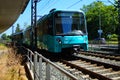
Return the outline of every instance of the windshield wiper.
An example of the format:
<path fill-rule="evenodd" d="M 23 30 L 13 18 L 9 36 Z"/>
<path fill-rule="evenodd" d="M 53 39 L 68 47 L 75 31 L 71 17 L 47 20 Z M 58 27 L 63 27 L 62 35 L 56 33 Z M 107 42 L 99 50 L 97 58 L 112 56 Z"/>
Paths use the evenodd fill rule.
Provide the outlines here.
<path fill-rule="evenodd" d="M 79 35 L 83 36 L 84 34 L 82 31 L 78 30 L 74 30 L 71 32 L 58 34 L 56 35 L 65 36 L 72 36 Z"/>
<path fill-rule="evenodd" d="M 78 30 L 74 30 L 71 32 L 65 34 L 70 35 L 79 35 L 83 36 L 84 34 L 82 31 Z"/>

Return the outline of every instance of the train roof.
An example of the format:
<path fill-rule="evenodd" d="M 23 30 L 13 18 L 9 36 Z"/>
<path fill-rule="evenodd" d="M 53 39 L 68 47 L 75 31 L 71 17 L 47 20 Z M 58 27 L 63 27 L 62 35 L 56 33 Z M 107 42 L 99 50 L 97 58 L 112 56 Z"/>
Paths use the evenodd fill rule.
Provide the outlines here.
<path fill-rule="evenodd" d="M 43 20 L 44 20 L 45 17 L 46 19 L 47 15 L 45 15 L 43 16 L 39 19 L 37 23 L 38 23 Z"/>
<path fill-rule="evenodd" d="M 23 31 L 19 31 L 21 32 L 13 33 L 13 35 L 18 35 L 23 33 Z"/>
<path fill-rule="evenodd" d="M 78 12 L 85 13 L 81 10 L 71 10 L 65 9 L 59 10 L 61 9 L 57 10 L 58 9 L 52 9 L 51 11 L 50 9 L 50 13 L 55 13 L 60 11 L 61 12 Z"/>
<path fill-rule="evenodd" d="M 57 12 L 79 12 L 84 14 L 85 13 L 81 10 L 67 10 L 63 9 L 63 10 L 51 9 L 53 10 L 50 10 L 49 14 L 42 16 L 37 22 L 37 24 L 41 21 L 48 17 L 52 14 L 56 13 Z"/>

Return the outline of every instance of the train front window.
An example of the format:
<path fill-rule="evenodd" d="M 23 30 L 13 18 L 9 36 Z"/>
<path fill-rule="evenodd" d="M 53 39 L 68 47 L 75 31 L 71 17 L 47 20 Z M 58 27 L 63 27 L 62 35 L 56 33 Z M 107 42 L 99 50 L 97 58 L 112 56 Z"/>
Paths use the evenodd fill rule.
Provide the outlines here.
<path fill-rule="evenodd" d="M 67 12 L 61 13 L 63 12 L 59 13 L 58 13 L 55 18 L 55 23 L 56 35 L 58 35 L 65 34 L 63 35 L 70 33 L 75 34 L 73 32 L 77 33 L 74 31 L 76 31 L 80 32 L 80 30 L 83 35 L 84 33 L 85 35 L 86 31 L 85 27 L 86 28 L 85 26 L 85 22 L 84 15 L 83 14 L 70 12 L 69 13 Z"/>

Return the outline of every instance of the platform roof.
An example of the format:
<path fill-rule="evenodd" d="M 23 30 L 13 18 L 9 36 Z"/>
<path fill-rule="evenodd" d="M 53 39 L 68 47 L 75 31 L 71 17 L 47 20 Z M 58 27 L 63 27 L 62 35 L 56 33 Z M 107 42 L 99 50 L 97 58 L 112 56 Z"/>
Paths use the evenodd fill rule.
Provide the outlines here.
<path fill-rule="evenodd" d="M 13 25 L 13 24 L 17 19 L 20 15 L 21 14 L 23 13 L 29 1 L 30 0 L 0 0 L 0 33 L 1 33 L 6 30 Z"/>

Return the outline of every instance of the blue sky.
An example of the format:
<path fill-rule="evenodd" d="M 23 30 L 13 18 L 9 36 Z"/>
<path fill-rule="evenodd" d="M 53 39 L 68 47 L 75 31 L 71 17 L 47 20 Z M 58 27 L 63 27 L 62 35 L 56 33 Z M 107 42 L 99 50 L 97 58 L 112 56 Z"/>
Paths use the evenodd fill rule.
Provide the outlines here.
<path fill-rule="evenodd" d="M 44 14 L 48 14 L 50 10 L 54 8 L 58 9 L 62 9 L 77 10 L 81 10 L 79 9 L 83 7 L 83 5 L 88 5 L 94 1 L 99 1 L 97 0 L 39 0 L 41 1 L 37 3 L 37 15 L 39 16 L 43 16 Z M 17 20 L 13 25 L 14 27 L 14 31 L 16 28 L 17 24 L 20 24 L 20 28 L 23 29 L 25 29 L 25 25 L 30 25 L 31 23 L 31 0 L 28 5 L 23 14 L 21 14 Z M 12 34 L 12 28 L 10 28 L 3 33 L 6 33 L 8 35 Z M 106 4 L 110 4 L 108 1 L 108 0 L 101 0 Z M 114 0 L 109 0 L 111 1 L 112 1 Z"/>

